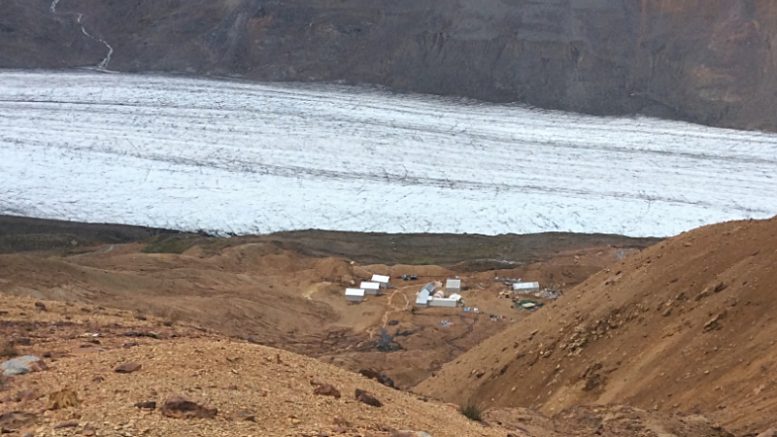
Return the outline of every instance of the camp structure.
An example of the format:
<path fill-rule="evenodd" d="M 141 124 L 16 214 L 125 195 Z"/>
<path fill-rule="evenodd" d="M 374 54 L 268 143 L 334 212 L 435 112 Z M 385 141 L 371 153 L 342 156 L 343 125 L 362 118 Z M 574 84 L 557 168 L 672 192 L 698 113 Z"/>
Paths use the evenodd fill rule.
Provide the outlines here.
<path fill-rule="evenodd" d="M 540 286 L 539 282 L 521 282 L 519 281 L 512 284 L 513 292 L 527 294 L 538 292 L 540 290 Z"/>
<path fill-rule="evenodd" d="M 388 288 L 390 277 L 376 274 L 372 274 L 371 282 L 375 282 L 379 284 L 381 288 Z"/>
<path fill-rule="evenodd" d="M 447 296 L 446 298 L 444 290 L 437 288 L 442 286 L 442 283 L 438 282 L 437 283 L 431 282 L 425 285 L 417 294 L 415 302 L 416 306 L 427 306 L 434 307 L 453 308 L 457 307 L 462 298 L 460 294 L 454 292 Z M 459 282 L 458 286 L 460 287 L 460 279 Z"/>
<path fill-rule="evenodd" d="M 432 282 L 425 284 L 417 294 L 415 304 L 417 306 L 427 306 L 435 290 L 435 284 Z"/>
<path fill-rule="evenodd" d="M 424 289 L 422 289 L 422 290 L 418 292 L 415 303 L 416 306 L 427 306 L 430 298 L 430 294 L 428 290 Z"/>
<path fill-rule="evenodd" d="M 447 279 L 446 282 L 445 288 L 448 293 L 460 293 L 461 291 L 461 280 L 459 279 Z"/>
<path fill-rule="evenodd" d="M 380 289 L 381 287 L 379 283 L 375 282 L 364 281 L 360 283 L 360 288 L 364 290 L 365 294 L 370 295 L 376 295 L 380 294 Z"/>
<path fill-rule="evenodd" d="M 351 288 L 347 288 L 345 291 L 346 300 L 350 302 L 359 303 L 363 301 L 365 297 L 365 290 L 363 289 Z"/>
<path fill-rule="evenodd" d="M 446 298 L 431 298 L 429 301 L 429 307 L 438 307 L 453 308 L 457 306 L 460 299 Z"/>

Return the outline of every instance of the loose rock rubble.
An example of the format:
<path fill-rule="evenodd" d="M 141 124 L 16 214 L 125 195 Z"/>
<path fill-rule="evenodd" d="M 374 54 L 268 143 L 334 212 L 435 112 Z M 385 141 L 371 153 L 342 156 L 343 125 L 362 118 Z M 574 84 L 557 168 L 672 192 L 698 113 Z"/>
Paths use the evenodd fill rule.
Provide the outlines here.
<path fill-rule="evenodd" d="M 122 373 L 126 374 L 135 372 L 141 369 L 142 365 L 138 363 L 130 362 L 129 363 L 125 363 L 118 366 L 113 370 L 117 373 Z"/>
<path fill-rule="evenodd" d="M 382 407 L 383 405 L 376 397 L 365 391 L 360 389 L 355 389 L 355 396 L 356 400 L 371 406 L 376 407 Z"/>
<path fill-rule="evenodd" d="M 161 408 L 161 414 L 166 417 L 181 419 L 203 418 L 208 419 L 214 418 L 219 411 L 215 408 L 209 408 L 187 399 L 179 396 L 175 396 L 165 401 Z"/>
<path fill-rule="evenodd" d="M 317 395 L 330 396 L 334 397 L 338 400 L 341 396 L 340 391 L 331 384 L 321 383 L 317 383 L 313 393 Z"/>

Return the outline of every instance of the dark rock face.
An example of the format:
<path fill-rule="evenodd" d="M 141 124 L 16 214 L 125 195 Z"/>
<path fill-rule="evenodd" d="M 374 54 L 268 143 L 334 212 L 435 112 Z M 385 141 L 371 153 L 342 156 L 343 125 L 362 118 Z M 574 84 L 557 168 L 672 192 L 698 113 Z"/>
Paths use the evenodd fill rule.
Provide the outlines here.
<path fill-rule="evenodd" d="M 49 13 L 49 1 L 0 0 L 0 67 L 54 67 L 83 65 L 88 58 L 94 66 L 105 56 L 99 43 L 79 37 L 74 13 L 83 13 L 85 26 L 116 49 L 108 68 L 126 71 L 160 71 L 199 74 L 236 75 L 256 80 L 333 81 L 380 84 L 399 90 L 471 97 L 491 101 L 519 101 L 542 107 L 605 114 L 643 113 L 691 120 L 715 125 L 777 130 L 774 99 L 777 89 L 777 5 L 771 0 L 411 0 L 167 0 L 62 0 L 57 16 Z"/>
<path fill-rule="evenodd" d="M 50 2 L 43 0 L 0 0 L 0 68 L 32 68 L 36 67 L 53 68 L 61 68 L 93 65 L 93 59 L 98 59 L 103 49 L 82 34 L 74 16 L 56 16 L 50 13 Z"/>

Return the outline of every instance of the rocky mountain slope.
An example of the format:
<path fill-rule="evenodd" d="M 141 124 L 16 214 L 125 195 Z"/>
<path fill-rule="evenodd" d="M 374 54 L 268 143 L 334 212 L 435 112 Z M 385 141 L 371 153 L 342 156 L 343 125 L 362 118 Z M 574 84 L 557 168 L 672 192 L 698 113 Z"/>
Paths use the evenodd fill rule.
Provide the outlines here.
<path fill-rule="evenodd" d="M 777 414 L 777 380 L 774 376 L 777 360 L 777 301 L 774 297 L 777 274 L 777 218 L 767 221 L 733 222 L 702 228 L 655 245 L 589 278 L 562 298 L 474 348 L 416 388 L 422 393 L 458 403 L 472 403 L 485 407 L 502 406 L 532 407 L 550 414 L 578 404 L 623 403 L 641 408 L 705 414 L 736 433 L 755 432 L 774 425 Z"/>
<path fill-rule="evenodd" d="M 17 353 L 44 355 L 42 368 L 25 375 L 4 377 L 0 395 L 0 425 L 3 434 L 32 431 L 35 436 L 94 435 L 172 436 L 199 435 L 218 436 L 257 435 L 280 436 L 359 435 L 391 436 L 405 430 L 422 430 L 437 435 L 504 436 L 505 429 L 489 428 L 467 419 L 453 407 L 426 401 L 324 363 L 287 352 L 247 343 L 230 341 L 186 326 L 165 327 L 160 320 L 137 321 L 130 313 L 89 306 L 76 307 L 54 302 L 44 303 L 2 296 L 0 307 L 4 312 L 3 338 L 19 343 Z M 369 404 L 355 398 L 356 389 L 364 390 L 382 405 Z M 197 404 L 174 408 L 166 407 L 167 401 L 182 397 Z"/>
<path fill-rule="evenodd" d="M 460 408 L 390 388 L 362 376 L 294 353 L 222 338 L 186 324 L 170 324 L 155 318 L 139 320 L 130 312 L 95 306 L 45 302 L 0 295 L 1 324 L 0 363 L 6 371 L 9 360 L 25 356 L 37 362 L 25 368 L 27 373 L 0 376 L 0 432 L 4 435 L 65 436 L 246 436 L 357 436 L 390 437 L 467 436 L 560 437 L 598 435 L 613 437 L 660 435 L 670 437 L 728 437 L 732 436 L 701 417 L 656 414 L 625 407 L 577 408 L 551 418 L 531 411 L 498 410 L 484 417 L 489 423 L 472 421 L 459 412 Z"/>
<path fill-rule="evenodd" d="M 742 128 L 777 129 L 774 113 L 777 73 L 777 4 L 767 0 L 704 0 L 576 1 L 492 0 L 462 1 L 404 0 L 388 2 L 373 0 L 192 0 L 186 1 L 124 0 L 3 0 L 0 22 L 0 67 L 33 68 L 95 66 L 124 71 L 155 71 L 194 74 L 234 75 L 259 80 L 308 81 L 339 81 L 385 85 L 395 89 L 503 101 L 520 101 L 536 106 L 602 114 L 645 113 Z"/>
<path fill-rule="evenodd" d="M 547 234 L 520 236 L 389 235 L 307 231 L 251 237 L 220 238 L 117 225 L 91 225 L 0 216 L 0 293 L 125 309 L 143 317 L 154 315 L 168 320 L 195 323 L 223 335 L 306 354 L 354 371 L 369 369 L 385 372 L 401 387 L 412 387 L 445 363 L 523 316 L 498 294 L 507 287 L 494 276 L 530 277 L 563 290 L 571 287 L 602 268 L 656 240 L 597 235 Z M 426 282 L 441 280 L 459 274 L 467 286 L 481 291 L 467 303 L 481 308 L 482 314 L 463 313 L 461 309 L 414 311 L 411 304 L 419 288 Z M 389 293 L 352 306 L 343 298 L 343 290 L 371 277 L 373 273 L 390 274 L 395 280 Z M 417 275 L 416 281 L 400 281 L 401 274 Z M 392 339 L 379 349 L 379 340 Z M 490 316 L 505 316 L 495 323 Z M 441 327 L 442 320 L 452 322 Z"/>

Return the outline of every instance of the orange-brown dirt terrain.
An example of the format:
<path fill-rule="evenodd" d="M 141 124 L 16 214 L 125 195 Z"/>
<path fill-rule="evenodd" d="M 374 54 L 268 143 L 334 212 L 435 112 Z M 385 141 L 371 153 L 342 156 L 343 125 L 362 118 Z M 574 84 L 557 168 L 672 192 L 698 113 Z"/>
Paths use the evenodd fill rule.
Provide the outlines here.
<path fill-rule="evenodd" d="M 777 251 L 777 220 L 728 223 L 704 228 L 665 241 L 557 234 L 503 237 L 356 234 L 309 232 L 226 239 L 145 229 L 54 223 L 4 218 L 0 243 L 0 361 L 31 355 L 41 358 L 26 374 L 3 377 L 0 386 L 0 429 L 12 435 L 82 435 L 455 436 L 563 437 L 568 436 L 754 436 L 777 423 L 773 367 L 776 363 L 772 299 Z M 462 277 L 465 306 L 477 307 L 479 312 L 412 306 L 421 285 L 454 276 Z M 534 279 L 563 293 L 534 312 L 514 308 L 504 278 Z M 343 289 L 375 273 L 392 275 L 392 287 L 360 304 L 345 303 Z M 417 275 L 417 281 L 401 281 L 401 274 Z"/>
<path fill-rule="evenodd" d="M 577 408 L 551 418 L 529 411 L 496 410 L 479 423 L 460 414 L 458 407 L 394 389 L 346 370 L 297 354 L 205 332 L 192 325 L 150 317 L 139 320 L 134 312 L 91 305 L 44 301 L 3 295 L 0 302 L 3 357 L 33 354 L 43 359 L 29 373 L 0 379 L 0 429 L 4 435 L 55 436 L 398 436 L 584 436 L 594 432 L 607 436 L 656 435 L 675 436 L 730 436 L 701 417 L 656 414 L 625 407 Z"/>
<path fill-rule="evenodd" d="M 619 403 L 654 411 L 702 414 L 739 435 L 753 435 L 777 424 L 777 324 L 774 319 L 777 312 L 777 219 L 766 221 L 733 222 L 705 227 L 662 242 L 598 272 L 554 302 L 495 335 L 447 365 L 442 370 L 416 387 L 417 392 L 456 403 L 473 403 L 485 409 L 496 407 L 528 407 L 550 414 L 578 405 Z"/>
<path fill-rule="evenodd" d="M 399 387 L 412 387 L 453 358 L 529 314 L 516 310 L 499 293 L 509 288 L 496 277 L 524 277 L 564 291 L 595 272 L 655 240 L 639 240 L 616 237 L 563 235 L 486 237 L 470 236 L 401 236 L 330 233 L 298 233 L 224 239 L 188 234 L 155 233 L 146 229 L 65 224 L 5 218 L 6 237 L 0 236 L 0 246 L 10 252 L 0 256 L 0 291 L 7 294 L 75 303 L 87 303 L 133 311 L 139 318 L 150 314 L 171 321 L 187 321 L 217 333 L 312 356 L 354 371 L 369 369 L 387 373 Z M 463 280 L 465 305 L 478 308 L 479 312 L 464 313 L 461 307 L 450 309 L 414 309 L 415 294 L 423 284 L 459 275 Z M 392 275 L 394 284 L 382 296 L 372 297 L 357 305 L 346 302 L 343 289 L 370 278 L 373 273 Z M 398 279 L 404 273 L 418 276 L 413 282 Z M 107 239 L 124 243 L 100 243 Z"/>

